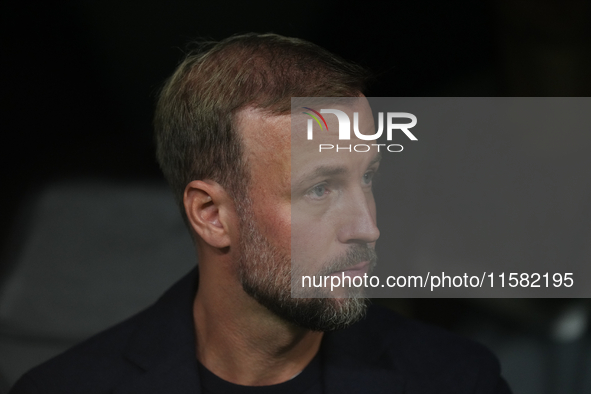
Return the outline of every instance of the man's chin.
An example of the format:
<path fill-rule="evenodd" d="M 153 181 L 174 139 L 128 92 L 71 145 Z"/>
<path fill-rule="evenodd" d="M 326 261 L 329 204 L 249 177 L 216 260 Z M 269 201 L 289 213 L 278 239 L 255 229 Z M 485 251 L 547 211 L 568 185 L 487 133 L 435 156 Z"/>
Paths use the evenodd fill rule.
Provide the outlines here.
<path fill-rule="evenodd" d="M 329 332 L 344 329 L 361 320 L 365 315 L 367 307 L 367 299 L 363 298 L 350 298 L 323 298 L 309 299 L 306 306 L 299 311 L 301 314 L 299 321 L 294 321 L 295 324 L 313 331 Z"/>
<path fill-rule="evenodd" d="M 303 328 L 314 331 L 327 332 L 338 330 L 346 328 L 362 319 L 365 315 L 367 307 L 367 299 L 359 297 L 329 298 L 292 298 L 291 296 L 278 298 L 272 297 L 262 297 L 258 294 L 253 296 L 260 303 L 272 312 L 286 321 Z"/>

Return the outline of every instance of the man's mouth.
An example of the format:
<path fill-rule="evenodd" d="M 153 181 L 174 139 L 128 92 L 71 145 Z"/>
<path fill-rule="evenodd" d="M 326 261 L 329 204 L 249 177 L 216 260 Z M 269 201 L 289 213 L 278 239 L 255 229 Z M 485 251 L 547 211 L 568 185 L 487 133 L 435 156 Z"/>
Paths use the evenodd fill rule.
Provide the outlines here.
<path fill-rule="evenodd" d="M 351 277 L 362 276 L 368 273 L 368 270 L 370 265 L 370 261 L 364 261 L 352 266 L 345 269 L 333 272 L 329 275 L 333 276 L 337 276 L 342 277 L 340 276 Z"/>

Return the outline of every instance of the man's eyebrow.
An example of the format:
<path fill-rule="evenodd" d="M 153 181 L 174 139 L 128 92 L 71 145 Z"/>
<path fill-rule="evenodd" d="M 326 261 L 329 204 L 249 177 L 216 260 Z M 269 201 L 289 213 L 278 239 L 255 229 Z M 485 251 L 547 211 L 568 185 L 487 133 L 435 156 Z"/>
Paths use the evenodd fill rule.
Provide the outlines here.
<path fill-rule="evenodd" d="M 344 174 L 348 172 L 348 170 L 345 166 L 341 166 L 335 165 L 336 166 L 326 165 L 321 165 L 316 167 L 310 172 L 299 179 L 295 184 L 295 188 L 299 188 L 301 184 L 311 179 L 326 177 L 328 178 Z M 368 165 L 368 168 L 375 164 L 380 162 L 382 155 L 378 152 L 377 154 Z"/>
<path fill-rule="evenodd" d="M 310 172 L 300 178 L 296 183 L 295 187 L 298 188 L 305 182 L 312 179 L 323 177 L 332 177 L 344 174 L 349 170 L 344 166 L 321 165 L 316 167 Z"/>
<path fill-rule="evenodd" d="M 370 167 L 375 164 L 380 162 L 382 158 L 382 156 L 381 152 L 378 152 L 372 161 L 369 163 L 368 167 Z"/>

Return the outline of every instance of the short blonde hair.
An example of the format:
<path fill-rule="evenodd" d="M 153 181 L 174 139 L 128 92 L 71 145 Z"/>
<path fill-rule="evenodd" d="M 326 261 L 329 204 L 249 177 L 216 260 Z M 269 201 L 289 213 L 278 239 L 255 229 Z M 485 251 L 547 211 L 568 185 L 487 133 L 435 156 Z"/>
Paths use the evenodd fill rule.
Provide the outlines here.
<path fill-rule="evenodd" d="M 231 36 L 223 41 L 203 43 L 198 50 L 188 54 L 162 88 L 158 99 L 154 122 L 158 161 L 186 220 L 183 204 L 183 195 L 186 185 L 193 180 L 210 179 L 220 183 L 236 200 L 246 195 L 249 173 L 242 151 L 241 138 L 233 128 L 233 117 L 237 111 L 248 106 L 263 109 L 277 115 L 289 113 L 291 106 L 291 97 L 342 97 L 358 96 L 364 89 L 368 74 L 362 67 L 346 61 L 316 45 L 301 39 L 284 37 L 276 34 L 250 34 Z"/>

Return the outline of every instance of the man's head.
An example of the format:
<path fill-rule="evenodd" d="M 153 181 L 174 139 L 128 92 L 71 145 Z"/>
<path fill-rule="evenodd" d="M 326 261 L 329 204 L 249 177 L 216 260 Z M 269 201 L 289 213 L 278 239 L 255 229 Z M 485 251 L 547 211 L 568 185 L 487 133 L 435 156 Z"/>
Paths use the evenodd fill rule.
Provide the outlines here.
<path fill-rule="evenodd" d="M 356 320 L 364 309 L 360 300 L 292 299 L 290 291 L 291 196 L 290 191 L 290 114 L 292 97 L 356 97 L 362 94 L 367 75 L 364 70 L 306 41 L 269 34 L 262 35 L 251 34 L 232 37 L 218 43 L 204 45 L 200 52 L 189 54 L 163 88 L 158 102 L 155 121 L 158 160 L 196 241 L 206 237 L 195 224 L 187 207 L 187 186 L 197 179 L 209 182 L 224 190 L 232 201 L 239 230 L 239 239 L 229 243 L 205 242 L 221 250 L 234 249 L 236 258 L 236 274 L 245 291 L 278 315 L 301 326 L 317 330 L 328 330 L 342 327 Z M 346 265 L 353 261 L 373 259 L 373 249 L 362 242 L 353 242 L 337 256 L 335 264 Z"/>
<path fill-rule="evenodd" d="M 236 117 L 240 111 L 250 107 L 271 115 L 289 115 L 292 97 L 345 97 L 358 96 L 364 89 L 368 74 L 359 66 L 349 63 L 312 43 L 300 39 L 283 37 L 275 34 L 249 34 L 232 37 L 216 43 L 203 43 L 198 51 L 188 54 L 161 90 L 155 114 L 155 125 L 158 161 L 181 209 L 184 217 L 183 195 L 186 185 L 194 179 L 210 179 L 219 183 L 235 198 L 244 197 L 248 181 L 247 163 L 244 159 L 241 137 L 236 129 Z"/>

